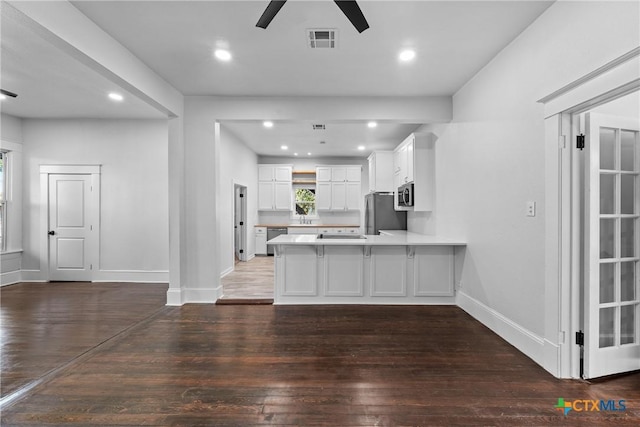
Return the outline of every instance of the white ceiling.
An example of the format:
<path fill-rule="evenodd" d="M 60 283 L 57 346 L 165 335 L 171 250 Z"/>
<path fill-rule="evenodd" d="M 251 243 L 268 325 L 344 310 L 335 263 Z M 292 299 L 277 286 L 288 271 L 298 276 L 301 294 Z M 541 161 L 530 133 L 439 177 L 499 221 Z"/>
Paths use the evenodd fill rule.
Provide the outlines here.
<path fill-rule="evenodd" d="M 4 99 L 0 105 L 1 112 L 18 117 L 27 118 L 129 118 L 158 119 L 167 117 L 158 111 L 109 80 L 54 46 L 23 23 L 10 9 L 3 5 L 0 21 L 1 35 L 0 51 L 1 70 L 0 75 L 2 88 L 18 94 L 17 98 Z M 108 99 L 108 93 L 115 91 L 125 96 L 122 102 L 116 103 Z"/>
<path fill-rule="evenodd" d="M 333 1 L 288 1 L 266 30 L 254 26 L 269 1 L 73 1 L 77 8 L 185 95 L 278 96 L 413 96 L 452 95 L 545 10 L 552 1 L 358 1 L 371 27 L 359 35 Z M 1 102 L 2 112 L 21 117 L 45 117 L 162 118 L 162 114 L 59 49 L 12 17 L 3 9 L 1 26 L 2 45 L 1 70 L 2 88 L 19 93 L 19 98 Z M 260 155 L 281 155 L 281 141 L 297 140 L 302 153 L 325 139 L 326 145 L 311 151 L 323 155 L 358 155 L 355 146 L 367 145 L 366 156 L 373 148 L 394 146 L 420 124 L 383 123 L 373 132 L 362 123 L 332 123 L 321 137 L 306 123 L 279 123 L 267 132 L 259 123 L 235 122 L 223 124 Z M 312 50 L 306 46 L 306 28 L 328 28 L 338 29 L 338 48 L 334 50 Z M 233 60 L 227 63 L 216 61 L 211 53 L 217 46 L 231 49 Z M 411 63 L 398 63 L 398 50 L 407 47 L 415 49 L 418 57 Z M 114 88 L 126 95 L 123 103 L 115 104 L 105 97 Z"/>
<path fill-rule="evenodd" d="M 541 1 L 360 1 L 359 5 L 371 27 L 359 35 L 333 1 L 288 1 L 265 30 L 254 26 L 269 2 L 262 1 L 75 1 L 74 5 L 185 95 L 348 96 L 410 96 L 451 95 L 543 12 L 551 3 Z M 339 33 L 339 49 L 308 49 L 306 31 L 310 28 L 336 28 Z M 228 63 L 217 62 L 211 53 L 218 46 L 230 48 L 234 59 Z M 415 49 L 418 57 L 410 64 L 400 64 L 396 58 L 400 50 L 407 47 Z"/>
<path fill-rule="evenodd" d="M 394 123 L 380 123 L 374 128 L 369 128 L 366 122 L 322 122 L 326 125 L 324 130 L 313 130 L 312 125 L 319 123 L 303 122 L 275 122 L 273 128 L 265 128 L 261 122 L 251 121 L 224 121 L 222 126 L 245 142 L 254 152 L 267 156 L 290 156 L 295 157 L 295 152 L 301 157 L 307 157 L 309 152 L 314 157 L 366 157 L 374 150 L 391 150 L 401 142 L 407 136 L 421 126 L 420 124 Z M 357 150 L 359 145 L 365 146 L 365 150 Z M 281 150 L 282 145 L 288 146 L 288 150 Z"/>

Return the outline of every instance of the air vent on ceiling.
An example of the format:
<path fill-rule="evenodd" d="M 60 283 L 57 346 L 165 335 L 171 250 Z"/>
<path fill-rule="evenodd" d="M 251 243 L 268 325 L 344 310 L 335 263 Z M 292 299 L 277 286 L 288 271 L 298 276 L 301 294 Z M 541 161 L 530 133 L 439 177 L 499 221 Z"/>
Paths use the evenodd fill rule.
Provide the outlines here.
<path fill-rule="evenodd" d="M 313 49 L 318 48 L 336 48 L 337 44 L 337 30 L 333 29 L 308 29 L 308 46 Z"/>
<path fill-rule="evenodd" d="M 312 124 L 313 130 L 325 130 L 326 128 L 324 124 Z"/>

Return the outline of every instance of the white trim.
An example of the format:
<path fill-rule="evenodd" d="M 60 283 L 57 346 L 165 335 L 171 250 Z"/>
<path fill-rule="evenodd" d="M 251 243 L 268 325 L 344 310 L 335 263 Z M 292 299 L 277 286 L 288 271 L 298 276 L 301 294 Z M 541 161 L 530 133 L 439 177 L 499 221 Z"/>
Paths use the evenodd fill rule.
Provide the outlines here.
<path fill-rule="evenodd" d="M 90 263 L 95 267 L 91 272 L 90 280 L 95 281 L 96 273 L 100 268 L 100 240 L 101 232 L 100 228 L 101 172 L 101 165 L 40 165 L 40 229 L 35 232 L 40 234 L 40 252 L 39 256 L 40 266 L 40 280 L 49 281 L 50 277 L 49 268 L 50 268 L 49 249 L 49 237 L 46 232 L 49 225 L 49 174 L 77 174 L 90 175 L 91 179 L 91 184 L 94 190 L 91 193 L 91 214 L 93 228 L 92 233 L 95 237 L 90 239 Z"/>
<path fill-rule="evenodd" d="M 12 142 L 5 140 L 0 139 L 0 149 L 8 151 L 18 152 L 22 152 L 23 145 L 19 143 Z"/>
<path fill-rule="evenodd" d="M 23 253 L 23 249 L 13 249 L 2 252 L 0 252 L 0 256 L 3 256 L 15 254 L 19 254 Z"/>
<path fill-rule="evenodd" d="M 244 262 L 247 262 L 253 259 L 254 257 L 255 259 L 255 253 L 251 253 L 253 254 L 248 254 L 247 256 L 247 260 Z"/>
<path fill-rule="evenodd" d="M 539 365 L 543 366 L 545 340 L 541 337 L 525 328 L 493 309 L 463 292 L 459 291 L 456 298 L 457 305 L 462 309 L 491 330 L 511 344 Z"/>
<path fill-rule="evenodd" d="M 221 279 L 234 271 L 234 269 L 235 265 L 228 268 L 222 272 L 221 271 L 220 277 Z"/>
<path fill-rule="evenodd" d="M 44 275 L 41 270 L 35 270 L 21 269 L 21 278 L 23 282 L 49 282 L 48 277 L 43 277 Z"/>
<path fill-rule="evenodd" d="M 184 303 L 182 303 L 183 298 L 181 289 L 171 288 L 169 288 L 167 292 L 167 300 L 166 305 L 169 306 L 180 306 Z"/>
<path fill-rule="evenodd" d="M 168 283 L 169 279 L 169 272 L 164 270 L 147 271 L 143 270 L 98 270 L 94 275 L 92 282 L 124 282 L 147 283 Z"/>
<path fill-rule="evenodd" d="M 564 112 L 575 109 L 575 110 L 588 108 L 604 102 L 603 98 L 608 101 L 640 89 L 640 60 L 640 46 L 623 55 L 546 96 L 537 101 L 544 104 L 544 114 L 545 118 Z"/>
<path fill-rule="evenodd" d="M 545 191 L 546 217 L 548 222 L 545 233 L 545 340 L 550 346 L 545 352 L 543 367 L 561 378 L 579 378 L 579 355 L 574 339 L 575 334 L 580 328 L 579 310 L 581 306 L 580 297 L 580 258 L 579 173 L 574 145 L 575 123 L 571 122 L 571 114 L 585 111 L 640 89 L 640 46 L 539 100 L 544 103 L 546 156 L 545 160 L 546 186 Z M 562 149 L 559 139 L 564 134 L 566 147 Z M 557 348 L 557 358 L 553 348 Z"/>
<path fill-rule="evenodd" d="M 222 284 L 216 288 L 182 288 L 182 304 L 191 303 L 203 303 L 214 304 L 222 295 Z"/>
<path fill-rule="evenodd" d="M 40 165 L 40 174 L 101 174 L 101 165 Z"/>
<path fill-rule="evenodd" d="M 13 271 L 1 273 L 0 274 L 0 287 L 6 286 L 21 282 L 22 280 L 22 275 L 20 270 L 17 270 Z"/>

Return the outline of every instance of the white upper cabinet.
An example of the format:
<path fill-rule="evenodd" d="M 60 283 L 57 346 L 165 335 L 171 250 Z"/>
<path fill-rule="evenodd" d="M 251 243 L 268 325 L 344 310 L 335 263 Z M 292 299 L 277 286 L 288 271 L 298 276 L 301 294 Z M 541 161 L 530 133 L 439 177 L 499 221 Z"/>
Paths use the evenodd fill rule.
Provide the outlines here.
<path fill-rule="evenodd" d="M 411 134 L 404 142 L 398 146 L 394 152 L 394 186 L 397 187 L 403 184 L 414 181 L 414 156 L 415 134 Z"/>
<path fill-rule="evenodd" d="M 362 170 L 361 166 L 320 166 L 316 168 L 316 176 L 317 180 L 316 189 L 316 206 L 318 210 L 344 211 L 345 210 L 356 210 L 360 209 L 361 189 L 361 176 Z"/>
<path fill-rule="evenodd" d="M 413 133 L 402 142 L 394 151 L 393 157 L 394 169 L 394 186 L 396 210 L 432 211 L 435 200 L 435 135 L 431 133 Z M 407 208 L 398 207 L 397 202 L 397 187 L 413 182 L 414 186 L 414 206 Z"/>
<path fill-rule="evenodd" d="M 292 200 L 292 165 L 258 165 L 258 210 L 266 210 L 291 211 L 293 207 Z"/>
<path fill-rule="evenodd" d="M 332 168 L 330 167 L 321 166 L 316 168 L 316 181 L 319 182 L 331 182 L 332 178 Z"/>
<path fill-rule="evenodd" d="M 395 190 L 394 181 L 393 156 L 395 154 L 391 151 L 375 151 L 368 157 L 369 167 L 369 192 L 391 192 Z"/>

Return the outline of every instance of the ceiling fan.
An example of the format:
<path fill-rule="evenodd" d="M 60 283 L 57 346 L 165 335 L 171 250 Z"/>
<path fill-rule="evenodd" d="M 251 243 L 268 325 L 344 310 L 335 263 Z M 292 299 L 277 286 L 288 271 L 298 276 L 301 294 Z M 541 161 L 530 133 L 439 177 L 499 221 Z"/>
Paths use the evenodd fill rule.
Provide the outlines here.
<path fill-rule="evenodd" d="M 18 95 L 12 92 L 2 89 L 0 89 L 0 94 L 11 97 L 16 98 Z"/>
<path fill-rule="evenodd" d="M 359 33 L 361 33 L 369 27 L 369 26 L 360 8 L 355 0 L 335 0 L 335 2 Z M 275 16 L 283 6 L 287 0 L 271 0 L 260 18 L 256 26 L 261 28 L 266 29 Z"/>

